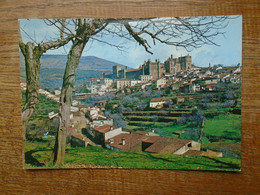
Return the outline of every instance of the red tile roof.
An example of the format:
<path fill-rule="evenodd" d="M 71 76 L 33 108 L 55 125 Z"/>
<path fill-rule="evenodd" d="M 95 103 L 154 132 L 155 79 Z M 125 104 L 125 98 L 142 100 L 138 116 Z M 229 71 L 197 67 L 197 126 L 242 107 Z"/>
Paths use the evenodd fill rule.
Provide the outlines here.
<path fill-rule="evenodd" d="M 155 98 L 151 99 L 151 102 L 158 102 L 165 101 L 165 98 Z"/>
<path fill-rule="evenodd" d="M 128 151 L 132 149 L 137 146 L 137 145 L 142 143 L 142 140 L 147 136 L 143 134 L 145 133 L 136 132 L 135 133 L 129 134 L 120 134 L 112 138 L 110 140 L 113 139 L 114 142 L 110 144 L 109 145 L 113 147 L 117 148 L 124 151 Z M 122 139 L 126 140 L 125 141 L 125 145 L 122 144 Z M 107 139 L 106 143 L 109 143 L 109 139 L 108 141 Z"/>
<path fill-rule="evenodd" d="M 74 137 L 78 139 L 83 140 L 83 136 L 80 134 L 75 134 L 77 135 L 72 135 L 72 137 Z"/>
<path fill-rule="evenodd" d="M 104 126 L 93 127 L 94 130 L 99 132 L 102 133 L 106 133 L 112 130 L 119 128 L 119 127 L 107 125 L 102 125 Z"/>
<path fill-rule="evenodd" d="M 152 145 L 145 150 L 146 152 L 157 153 L 173 153 L 177 151 L 179 149 L 192 141 L 193 140 L 180 139 L 176 138 L 164 137 L 160 137 L 160 139 L 156 140 L 155 141 Z"/>
<path fill-rule="evenodd" d="M 159 136 L 151 136 L 143 140 L 143 142 L 148 143 L 153 143 L 162 138 Z"/>

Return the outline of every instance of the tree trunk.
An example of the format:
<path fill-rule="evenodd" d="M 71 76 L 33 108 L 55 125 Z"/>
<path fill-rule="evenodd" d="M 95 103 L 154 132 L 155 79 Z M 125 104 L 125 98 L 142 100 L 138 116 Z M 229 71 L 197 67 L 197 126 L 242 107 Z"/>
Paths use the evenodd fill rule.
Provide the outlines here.
<path fill-rule="evenodd" d="M 40 59 L 41 57 L 48 49 L 60 47 L 68 43 L 73 37 L 72 35 L 65 38 L 59 39 L 55 41 L 46 42 L 35 46 L 32 42 L 27 42 L 29 43 L 25 44 L 22 42 L 22 37 L 19 42 L 19 46 L 23 54 L 25 59 L 26 75 L 26 82 L 27 86 L 26 91 L 26 99 L 25 104 L 22 110 L 22 119 L 23 127 L 24 131 L 27 123 L 33 113 L 34 110 L 38 101 L 39 79 L 40 68 L 41 66 Z"/>
<path fill-rule="evenodd" d="M 73 44 L 68 55 L 68 58 L 64 75 L 63 79 L 63 83 L 61 92 L 59 110 L 59 121 L 60 121 L 58 130 L 57 132 L 55 144 L 52 159 L 54 163 L 55 161 L 55 166 L 58 166 L 64 163 L 65 151 L 67 135 L 67 131 L 70 121 L 70 109 L 72 101 L 72 91 L 74 86 L 77 67 L 79 63 L 81 55 L 86 43 L 85 41 L 76 40 Z"/>
<path fill-rule="evenodd" d="M 203 139 L 204 125 L 204 121 L 203 119 L 201 126 L 200 135 L 199 141 L 202 145 Z"/>
<path fill-rule="evenodd" d="M 24 137 L 25 135 L 26 126 L 27 124 L 29 119 L 33 113 L 34 110 L 38 101 L 39 80 L 39 75 L 41 63 L 40 65 L 40 57 L 42 56 L 43 52 L 42 52 L 40 47 L 36 46 L 34 46 L 34 44 L 30 42 L 28 42 L 25 46 L 25 53 L 23 53 L 25 59 L 26 73 L 26 85 L 27 83 L 26 92 L 26 100 L 22 110 L 22 121 L 24 133 Z"/>

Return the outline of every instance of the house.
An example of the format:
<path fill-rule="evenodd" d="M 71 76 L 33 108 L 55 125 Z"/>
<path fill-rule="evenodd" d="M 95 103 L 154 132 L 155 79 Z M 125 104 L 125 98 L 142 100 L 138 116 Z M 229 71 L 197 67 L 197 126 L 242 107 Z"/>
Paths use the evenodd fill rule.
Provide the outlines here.
<path fill-rule="evenodd" d="M 142 140 L 150 136 L 158 135 L 151 132 L 145 131 L 136 131 L 136 132 L 129 134 L 120 134 L 107 140 L 105 145 L 108 149 L 120 151 L 142 151 Z"/>
<path fill-rule="evenodd" d="M 113 126 L 113 119 L 109 119 L 104 116 L 100 115 L 97 115 L 99 116 L 93 118 L 92 120 L 92 124 L 96 126 L 101 126 L 106 125 Z"/>
<path fill-rule="evenodd" d="M 154 98 L 152 99 L 151 99 L 150 103 L 150 107 L 153 108 L 162 108 L 163 106 L 166 102 L 166 98 Z"/>
<path fill-rule="evenodd" d="M 91 107 L 89 113 L 90 116 L 98 114 L 98 112 L 101 110 L 97 107 Z"/>
<path fill-rule="evenodd" d="M 157 134 L 153 132 L 145 131 L 137 131 L 133 133 L 122 133 L 115 136 L 105 140 L 105 147 L 112 150 L 121 151 L 140 151 L 152 153 L 176 154 L 185 155 L 207 156 L 216 157 L 221 157 L 223 156 L 221 152 L 216 152 L 208 150 L 204 151 L 201 150 L 201 144 L 195 141 L 191 140 L 174 138 L 170 137 L 162 137 Z"/>
<path fill-rule="evenodd" d="M 121 89 L 123 89 L 128 86 L 131 86 L 131 80 L 129 79 L 117 79 L 116 81 L 116 85 L 118 90 Z"/>
<path fill-rule="evenodd" d="M 142 151 L 153 153 L 157 153 L 174 154 L 183 154 L 188 151 L 191 150 L 195 150 L 200 151 L 200 143 L 196 142 L 192 140 L 182 139 L 168 137 L 164 137 L 157 136 L 153 137 L 150 137 L 142 141 Z"/>
<path fill-rule="evenodd" d="M 92 125 L 88 130 L 88 132 L 92 137 L 97 145 L 98 144 L 104 145 L 106 140 L 107 140 L 115 136 L 123 133 L 122 131 L 122 127 L 110 126 L 111 125 L 96 126 Z"/>
<path fill-rule="evenodd" d="M 204 89 L 206 91 L 216 91 L 216 85 L 211 84 L 213 85 L 206 85 Z"/>
<path fill-rule="evenodd" d="M 162 78 L 158 79 L 156 83 L 157 83 L 157 87 L 159 90 L 164 87 L 165 87 L 166 83 L 166 78 Z"/>
<path fill-rule="evenodd" d="M 58 113 L 54 113 L 54 111 L 53 111 L 49 113 L 48 114 L 49 119 L 53 119 L 54 117 L 58 116 Z"/>
<path fill-rule="evenodd" d="M 75 134 L 77 135 L 72 135 L 71 138 L 71 147 L 87 147 L 88 143 L 87 139 L 85 138 L 80 134 Z"/>
<path fill-rule="evenodd" d="M 151 75 L 141 75 L 141 81 L 142 83 L 146 83 L 152 80 L 153 80 L 153 76 Z"/>

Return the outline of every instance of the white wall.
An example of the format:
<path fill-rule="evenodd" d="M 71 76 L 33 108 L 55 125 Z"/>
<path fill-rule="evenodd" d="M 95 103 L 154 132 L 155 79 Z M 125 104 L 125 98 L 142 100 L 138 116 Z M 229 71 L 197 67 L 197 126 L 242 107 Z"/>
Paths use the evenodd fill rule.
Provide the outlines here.
<path fill-rule="evenodd" d="M 105 140 L 107 140 L 113 137 L 122 133 L 122 127 L 119 127 L 119 128 L 112 130 L 106 133 L 105 134 Z"/>
<path fill-rule="evenodd" d="M 187 147 L 185 146 L 181 147 L 180 149 L 173 153 L 174 154 L 183 154 L 189 150 L 185 148 Z"/>

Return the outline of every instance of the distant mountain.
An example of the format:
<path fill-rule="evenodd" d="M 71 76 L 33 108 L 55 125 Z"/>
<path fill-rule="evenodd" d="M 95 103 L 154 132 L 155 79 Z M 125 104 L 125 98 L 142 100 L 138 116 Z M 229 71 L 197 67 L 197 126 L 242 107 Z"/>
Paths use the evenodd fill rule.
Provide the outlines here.
<path fill-rule="evenodd" d="M 93 56 L 82 56 L 79 64 L 78 69 L 83 70 L 87 70 L 102 71 L 106 73 L 111 73 L 112 71 L 112 67 L 115 65 L 122 65 L 120 66 L 125 67 L 127 66 L 114 62 L 110 61 L 100 58 Z M 65 69 L 66 62 L 67 60 L 67 56 L 65 55 L 43 55 L 41 58 L 42 68 L 46 68 Z M 21 66 L 24 66 L 24 62 L 23 55 L 19 55 L 21 56 L 20 60 L 21 64 Z"/>
<path fill-rule="evenodd" d="M 66 64 L 67 59 L 67 55 L 43 55 L 41 58 L 40 81 L 41 88 L 47 88 L 54 89 L 62 86 L 62 80 Z M 82 56 L 79 63 L 78 70 L 76 76 L 76 85 L 84 83 L 86 79 L 90 78 L 101 77 L 103 72 L 108 74 L 112 72 L 112 67 L 115 65 L 120 65 L 125 68 L 126 66 L 121 64 L 103 59 L 93 56 Z M 21 79 L 25 80 L 25 65 L 24 58 L 22 54 L 20 54 L 21 77 Z M 132 68 L 127 67 L 127 70 Z"/>

